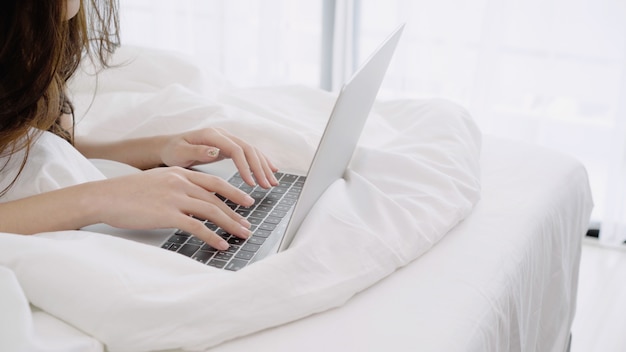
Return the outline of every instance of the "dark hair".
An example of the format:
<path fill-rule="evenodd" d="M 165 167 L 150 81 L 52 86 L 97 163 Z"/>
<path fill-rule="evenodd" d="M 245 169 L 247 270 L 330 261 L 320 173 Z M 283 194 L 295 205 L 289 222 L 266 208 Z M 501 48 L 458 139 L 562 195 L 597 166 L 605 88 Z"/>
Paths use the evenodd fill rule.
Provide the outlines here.
<path fill-rule="evenodd" d="M 106 67 L 109 58 L 119 44 L 119 23 L 117 11 L 118 7 L 117 0 L 81 0 L 80 10 L 73 18 L 66 20 L 67 0 L 10 0 L 3 3 L 0 13 L 0 148 L 2 156 L 10 156 L 20 150 L 26 149 L 20 172 L 25 164 L 30 146 L 35 136 L 31 131 L 50 131 L 73 143 L 72 134 L 61 126 L 61 114 L 69 112 L 73 115 L 73 108 L 65 93 L 66 83 L 76 70 L 84 56 Z M 8 187 L 0 192 L 0 196 L 7 191 Z"/>

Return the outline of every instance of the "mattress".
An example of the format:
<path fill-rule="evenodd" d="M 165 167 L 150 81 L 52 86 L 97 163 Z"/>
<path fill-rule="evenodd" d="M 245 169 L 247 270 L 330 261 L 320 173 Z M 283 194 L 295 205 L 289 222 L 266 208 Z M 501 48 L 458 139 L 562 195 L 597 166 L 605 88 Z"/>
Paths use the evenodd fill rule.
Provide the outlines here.
<path fill-rule="evenodd" d="M 356 296 L 341 307 L 294 322 L 225 343 L 210 350 L 220 352 L 254 350 L 289 351 L 476 351 L 544 351 L 561 352 L 565 350 L 575 312 L 578 270 L 582 239 L 587 229 L 592 203 L 585 169 L 576 160 L 537 146 L 484 135 L 481 159 L 482 181 L 482 196 L 473 213 L 423 256 Z"/>

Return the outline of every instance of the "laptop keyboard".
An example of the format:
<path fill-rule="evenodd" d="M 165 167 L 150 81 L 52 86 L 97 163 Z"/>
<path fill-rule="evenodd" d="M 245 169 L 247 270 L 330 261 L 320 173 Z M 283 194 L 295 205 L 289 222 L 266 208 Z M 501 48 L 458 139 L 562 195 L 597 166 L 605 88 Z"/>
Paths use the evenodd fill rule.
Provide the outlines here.
<path fill-rule="evenodd" d="M 207 265 L 232 271 L 236 271 L 248 265 L 262 247 L 266 240 L 283 220 L 288 222 L 287 216 L 294 206 L 301 191 L 305 177 L 291 174 L 278 173 L 274 174 L 279 181 L 279 185 L 270 189 L 264 189 L 257 186 L 253 187 L 246 184 L 238 173 L 229 179 L 229 183 L 245 192 L 255 199 L 255 204 L 248 208 L 240 206 L 233 202 L 218 195 L 229 207 L 247 219 L 252 225 L 250 229 L 252 234 L 247 240 L 231 235 L 210 221 L 199 219 L 206 226 L 229 243 L 230 247 L 227 251 L 220 251 L 210 246 L 200 239 L 187 232 L 179 230 L 174 233 L 163 243 L 162 248 L 177 252 Z"/>

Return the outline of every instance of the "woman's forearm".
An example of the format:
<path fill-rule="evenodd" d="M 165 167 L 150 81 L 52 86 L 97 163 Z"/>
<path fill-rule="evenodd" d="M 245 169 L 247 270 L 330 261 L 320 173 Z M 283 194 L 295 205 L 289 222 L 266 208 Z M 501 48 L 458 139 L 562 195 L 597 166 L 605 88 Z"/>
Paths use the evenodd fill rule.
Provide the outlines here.
<path fill-rule="evenodd" d="M 98 222 L 98 202 L 94 201 L 98 186 L 96 182 L 90 182 L 17 200 L 4 203 L 0 203 L 0 232 L 23 234 L 32 234 L 40 232 L 77 229 Z"/>
<path fill-rule="evenodd" d="M 97 142 L 89 141 L 83 138 L 77 138 L 75 142 L 76 147 L 85 157 L 95 159 L 105 159 L 118 161 L 144 170 L 159 166 L 162 162 L 160 152 L 168 137 L 160 136 L 148 137 L 112 142 Z"/>

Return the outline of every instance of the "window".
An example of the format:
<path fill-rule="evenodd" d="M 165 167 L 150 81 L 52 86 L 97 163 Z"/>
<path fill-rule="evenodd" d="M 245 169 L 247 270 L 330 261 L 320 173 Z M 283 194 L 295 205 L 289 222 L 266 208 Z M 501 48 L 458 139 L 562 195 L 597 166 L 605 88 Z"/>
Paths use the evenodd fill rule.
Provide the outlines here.
<path fill-rule="evenodd" d="M 588 170 L 595 202 L 593 220 L 603 224 L 599 235 L 609 241 L 622 242 L 626 239 L 626 23 L 626 2 L 617 0 L 385 0 L 322 0 L 300 1 L 278 0 L 123 0 L 122 5 L 122 43 L 171 49 L 186 53 L 239 85 L 263 85 L 293 83 L 335 89 L 393 28 L 406 21 L 407 26 L 381 91 L 380 98 L 411 97 L 446 97 L 468 108 L 484 132 L 537 143 L 573 155 L 584 163 Z"/>

